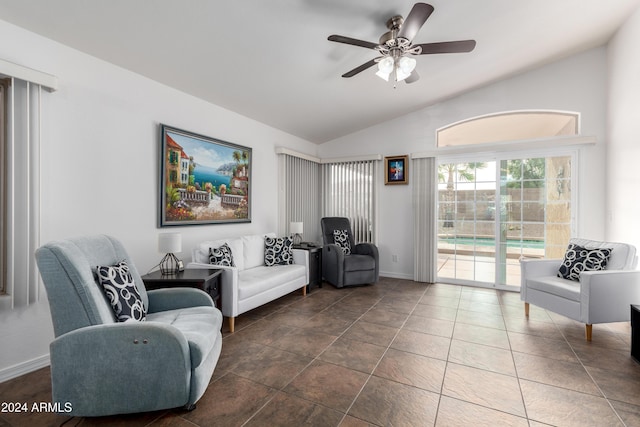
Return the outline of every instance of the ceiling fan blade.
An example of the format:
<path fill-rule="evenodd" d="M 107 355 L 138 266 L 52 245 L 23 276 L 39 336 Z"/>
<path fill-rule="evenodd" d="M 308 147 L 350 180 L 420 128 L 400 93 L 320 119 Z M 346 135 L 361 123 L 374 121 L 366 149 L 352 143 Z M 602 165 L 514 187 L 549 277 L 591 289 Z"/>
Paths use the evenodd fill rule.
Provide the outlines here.
<path fill-rule="evenodd" d="M 416 82 L 420 77 L 417 71 L 415 69 L 404 81 L 408 84 L 410 84 Z"/>
<path fill-rule="evenodd" d="M 434 10 L 433 6 L 425 3 L 416 3 L 413 7 L 401 26 L 397 37 L 412 41 L 428 18 Z"/>
<path fill-rule="evenodd" d="M 358 46 L 367 48 L 374 49 L 378 46 L 378 44 L 371 42 L 355 39 L 348 37 L 337 35 L 330 35 L 327 40 L 331 41 Z"/>
<path fill-rule="evenodd" d="M 352 77 L 357 74 L 371 67 L 377 63 L 377 58 L 375 58 L 361 65 L 346 73 L 342 75 L 342 77 L 347 78 Z"/>
<path fill-rule="evenodd" d="M 413 45 L 413 47 L 419 46 L 421 49 L 420 55 L 430 54 L 453 53 L 459 53 L 470 52 L 475 49 L 476 44 L 476 40 L 465 40 L 461 41 L 455 41 L 445 42 L 429 43 Z"/>

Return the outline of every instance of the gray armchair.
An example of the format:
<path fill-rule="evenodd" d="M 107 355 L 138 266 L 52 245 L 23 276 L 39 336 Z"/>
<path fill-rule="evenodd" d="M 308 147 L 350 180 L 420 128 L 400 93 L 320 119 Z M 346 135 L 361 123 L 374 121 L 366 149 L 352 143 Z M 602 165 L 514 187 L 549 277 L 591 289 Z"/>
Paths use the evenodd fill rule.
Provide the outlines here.
<path fill-rule="evenodd" d="M 56 338 L 50 346 L 52 393 L 53 402 L 58 402 L 74 416 L 97 416 L 150 411 L 180 407 L 191 410 L 206 390 L 221 352 L 222 338 L 221 333 L 222 315 L 206 292 L 190 288 L 169 288 L 146 292 L 143 282 L 122 245 L 116 240 L 107 236 L 91 236 L 48 243 L 36 251 L 36 259 L 47 293 Z M 129 265 L 129 271 L 146 309 L 146 321 L 117 322 L 114 310 L 97 280 L 96 266 L 112 266 L 124 260 Z"/>
<path fill-rule="evenodd" d="M 321 221 L 323 239 L 322 260 L 322 272 L 324 279 L 334 286 L 339 288 L 352 285 L 372 284 L 378 281 L 379 275 L 379 257 L 377 247 L 370 243 L 355 243 L 349 219 L 341 217 L 324 217 Z M 347 230 L 347 245 L 351 248 L 351 254 L 345 254 L 342 248 L 336 244 L 334 237 L 334 230 Z"/>

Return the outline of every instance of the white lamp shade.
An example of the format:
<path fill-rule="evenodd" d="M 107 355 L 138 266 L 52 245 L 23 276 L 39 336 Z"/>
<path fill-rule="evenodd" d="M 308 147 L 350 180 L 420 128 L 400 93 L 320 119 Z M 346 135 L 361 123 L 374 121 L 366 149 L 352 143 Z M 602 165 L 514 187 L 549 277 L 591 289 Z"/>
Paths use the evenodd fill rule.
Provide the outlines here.
<path fill-rule="evenodd" d="M 378 62 L 378 70 L 376 73 L 376 75 L 386 81 L 389 81 L 389 77 L 394 68 L 395 64 L 394 63 L 394 59 L 388 56 Z"/>
<path fill-rule="evenodd" d="M 383 71 L 379 70 L 376 73 L 376 75 L 386 81 L 389 81 L 389 78 L 390 74 L 388 73 L 384 73 Z"/>
<path fill-rule="evenodd" d="M 161 253 L 177 253 L 181 252 L 182 248 L 182 238 L 180 233 L 164 233 L 158 235 L 158 251 Z"/>
<path fill-rule="evenodd" d="M 404 72 L 409 74 L 415 69 L 417 62 L 415 58 L 412 58 L 404 56 L 402 57 L 401 57 L 398 63 L 398 68 L 399 68 Z"/>
<path fill-rule="evenodd" d="M 398 66 L 396 72 L 397 81 L 401 81 L 405 79 L 411 75 L 416 66 L 417 61 L 413 58 L 406 57 L 402 57 L 398 62 Z"/>
<path fill-rule="evenodd" d="M 395 64 L 394 63 L 394 59 L 390 57 L 387 56 L 378 62 L 378 69 L 383 73 L 388 74 L 392 72 Z"/>
<path fill-rule="evenodd" d="M 303 232 L 303 222 L 291 222 L 290 225 L 290 233 L 295 234 L 302 234 Z"/>

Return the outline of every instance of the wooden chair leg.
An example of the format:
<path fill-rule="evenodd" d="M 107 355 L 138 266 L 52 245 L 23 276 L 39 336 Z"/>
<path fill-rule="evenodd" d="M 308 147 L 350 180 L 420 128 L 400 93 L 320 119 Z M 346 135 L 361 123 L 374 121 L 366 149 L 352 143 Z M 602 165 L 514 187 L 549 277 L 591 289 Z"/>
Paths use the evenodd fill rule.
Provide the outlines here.
<path fill-rule="evenodd" d="M 524 303 L 525 312 L 525 316 L 528 317 L 529 317 L 530 306 L 531 305 L 527 302 Z"/>
<path fill-rule="evenodd" d="M 588 341 L 592 341 L 592 324 L 587 324 L 585 325 L 586 339 Z"/>
<path fill-rule="evenodd" d="M 235 317 L 228 317 L 228 321 L 230 332 L 230 333 L 234 333 L 235 319 Z"/>

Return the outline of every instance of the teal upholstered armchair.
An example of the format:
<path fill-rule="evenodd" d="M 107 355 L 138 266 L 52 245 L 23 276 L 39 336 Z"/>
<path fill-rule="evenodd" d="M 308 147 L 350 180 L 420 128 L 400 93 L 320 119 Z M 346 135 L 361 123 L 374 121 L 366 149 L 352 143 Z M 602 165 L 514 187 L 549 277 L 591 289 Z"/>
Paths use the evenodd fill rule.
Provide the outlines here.
<path fill-rule="evenodd" d="M 72 407 L 71 416 L 97 416 L 150 411 L 180 407 L 191 409 L 206 390 L 221 351 L 222 339 L 221 333 L 222 315 L 214 305 L 209 295 L 197 289 L 185 288 L 170 288 L 146 292 L 139 274 L 120 242 L 108 236 L 90 236 L 48 243 L 36 251 L 36 258 L 47 292 L 56 339 L 50 345 L 51 369 L 53 402 L 60 402 L 62 408 Z M 97 266 L 118 266 L 123 260 L 128 267 L 128 275 L 138 292 L 136 297 L 144 308 L 145 321 L 130 320 L 125 322 L 119 321 L 113 306 L 113 295 L 108 293 L 97 273 Z M 126 288 L 121 294 L 129 298 L 136 292 Z"/>

